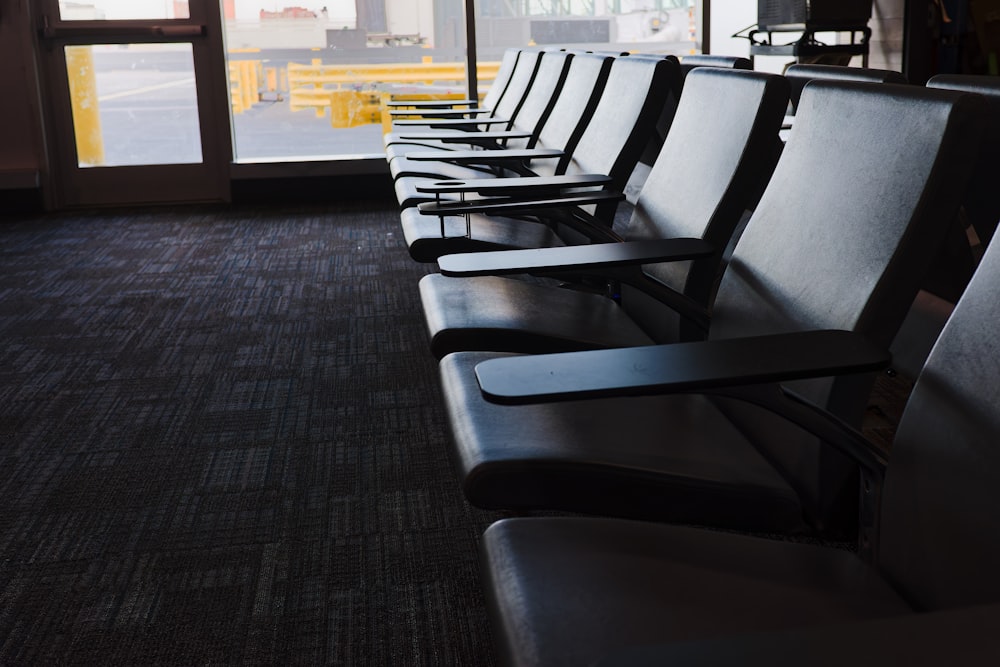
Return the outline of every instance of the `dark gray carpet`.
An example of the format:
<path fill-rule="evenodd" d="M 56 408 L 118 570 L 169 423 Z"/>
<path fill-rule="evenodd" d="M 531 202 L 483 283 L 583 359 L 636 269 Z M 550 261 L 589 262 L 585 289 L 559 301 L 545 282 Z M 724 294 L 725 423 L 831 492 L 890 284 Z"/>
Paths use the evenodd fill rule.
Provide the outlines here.
<path fill-rule="evenodd" d="M 492 662 L 475 552 L 478 536 L 493 517 L 464 505 L 447 452 L 434 363 L 428 353 L 415 283 L 424 270 L 405 255 L 394 206 L 370 204 L 259 210 L 195 209 L 52 215 L 0 225 L 0 664 L 182 664 L 488 665 Z"/>
<path fill-rule="evenodd" d="M 125 214 L 69 214 L 0 222 L 0 644 L 0 665 L 489 665 L 493 662 L 475 555 L 478 536 L 495 517 L 464 504 L 448 455 L 435 364 L 428 352 L 416 283 L 425 268 L 410 261 L 401 241 L 395 204 L 366 203 L 323 208 L 147 210 Z M 883 375 L 865 429 L 878 441 L 889 442 L 909 384 Z"/>

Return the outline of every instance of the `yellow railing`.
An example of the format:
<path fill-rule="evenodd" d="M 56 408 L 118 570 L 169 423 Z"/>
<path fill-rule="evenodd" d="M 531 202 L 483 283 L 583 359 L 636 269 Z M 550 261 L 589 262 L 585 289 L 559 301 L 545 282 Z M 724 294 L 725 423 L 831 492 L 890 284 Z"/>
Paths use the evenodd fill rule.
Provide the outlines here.
<path fill-rule="evenodd" d="M 458 63 L 434 63 L 430 62 L 403 64 L 361 65 L 324 65 L 316 59 L 309 65 L 288 63 L 288 79 L 290 91 L 290 108 L 295 111 L 311 108 L 315 109 L 317 116 L 324 116 L 335 100 L 348 100 L 351 96 L 331 96 L 331 92 L 342 90 L 346 86 L 389 84 L 417 84 L 430 85 L 450 83 L 461 83 L 465 81 L 465 65 Z M 477 76 L 480 81 L 490 81 L 495 77 L 500 65 L 496 63 L 480 63 L 477 67 Z"/>
<path fill-rule="evenodd" d="M 465 65 L 460 63 L 433 63 L 429 59 L 421 63 L 367 65 L 324 65 L 318 58 L 310 64 L 289 63 L 287 68 L 264 67 L 260 60 L 229 61 L 231 100 L 234 114 L 240 114 L 258 102 L 264 92 L 280 93 L 289 90 L 289 107 L 293 112 L 312 108 L 318 117 L 330 116 L 332 127 L 339 128 L 381 123 L 387 132 L 391 122 L 385 103 L 391 99 L 456 99 L 465 97 L 464 91 L 457 90 L 465 80 Z M 441 85 L 455 84 L 437 92 L 391 93 L 374 88 L 382 84 Z M 479 82 L 488 82 L 495 78 L 500 62 L 478 63 L 477 74 Z M 369 90 L 356 90 L 364 86 Z"/>
<path fill-rule="evenodd" d="M 388 102 L 392 102 L 446 100 L 453 100 L 466 99 L 467 95 L 463 92 L 406 93 L 400 94 L 390 93 L 386 92 L 382 94 L 380 111 L 383 133 L 387 133 L 391 131 L 392 117 L 389 113 L 389 109 Z"/>
<path fill-rule="evenodd" d="M 259 83 L 261 71 L 261 62 L 257 60 L 229 61 L 229 74 L 232 109 L 234 114 L 240 114 L 255 104 L 259 99 Z"/>
<path fill-rule="evenodd" d="M 273 93 L 275 99 L 281 99 L 281 93 L 288 90 L 287 69 L 270 66 L 264 66 L 261 60 L 229 61 L 229 73 L 231 102 L 234 114 L 240 114 L 258 102 L 264 93 Z"/>

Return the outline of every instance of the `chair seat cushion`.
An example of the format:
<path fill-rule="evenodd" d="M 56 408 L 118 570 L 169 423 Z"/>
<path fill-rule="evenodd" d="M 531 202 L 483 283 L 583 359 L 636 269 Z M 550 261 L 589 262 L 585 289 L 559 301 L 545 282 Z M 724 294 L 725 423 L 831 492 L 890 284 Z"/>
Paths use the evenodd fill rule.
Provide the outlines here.
<path fill-rule="evenodd" d="M 419 262 L 434 262 L 444 254 L 493 250 L 535 248 L 565 245 L 547 225 L 513 219 L 475 215 L 469 217 L 469 236 L 466 236 L 467 229 L 465 216 L 445 217 L 444 237 L 442 233 L 440 218 L 432 215 L 423 215 L 415 208 L 407 208 L 401 212 L 401 224 L 411 257 Z"/>
<path fill-rule="evenodd" d="M 892 617 L 912 613 L 912 609 L 868 566 L 849 551 L 700 529 L 610 519 L 561 517 L 504 520 L 491 526 L 484 535 L 483 550 L 485 584 L 498 648 L 510 665 L 591 665 L 607 654 L 629 646 L 711 638 L 728 635 L 792 629 L 857 620 Z"/>
<path fill-rule="evenodd" d="M 464 149 L 466 145 L 442 142 L 431 139 L 421 140 L 405 140 L 397 137 L 393 139 L 392 143 L 387 143 L 385 148 L 387 160 L 392 160 L 403 157 L 408 153 L 412 151 L 446 150 L 452 150 L 457 146 Z M 391 135 L 386 135 L 387 140 L 391 138 Z"/>
<path fill-rule="evenodd" d="M 552 352 L 600 348 L 651 345 L 654 341 L 611 299 L 599 294 L 548 284 L 538 284 L 516 279 L 492 276 L 454 278 L 435 273 L 421 279 L 419 287 L 433 353 L 439 358 L 451 352 L 476 351 Z"/>
<path fill-rule="evenodd" d="M 458 201 L 461 196 L 451 193 L 445 193 L 437 197 L 433 194 L 418 191 L 417 186 L 425 186 L 440 181 L 466 181 L 476 179 L 496 179 L 494 175 L 446 163 L 422 163 L 434 167 L 442 167 L 437 174 L 427 173 L 420 175 L 408 175 L 397 178 L 394 182 L 394 189 L 398 203 L 401 209 L 412 208 L 423 202 L 430 202 L 439 199 L 443 201 Z M 467 201 L 479 199 L 479 195 L 471 193 L 466 196 Z M 398 161 L 394 160 L 392 164 Z"/>
<path fill-rule="evenodd" d="M 495 173 L 488 168 L 474 168 L 441 161 L 417 161 L 404 157 L 397 157 L 389 162 L 390 173 L 396 181 L 406 178 L 418 179 L 419 183 L 426 184 L 431 181 L 442 180 L 465 180 L 475 178 L 496 178 Z M 421 194 L 425 201 L 433 198 L 426 195 Z"/>
<path fill-rule="evenodd" d="M 789 532 L 806 530 L 798 495 L 709 399 L 699 395 L 633 397 L 512 406 L 492 404 L 483 398 L 474 371 L 476 364 L 488 359 L 509 356 L 502 353 L 462 352 L 445 356 L 440 363 L 442 386 L 464 493 L 475 506 L 497 509 L 551 509 Z"/>

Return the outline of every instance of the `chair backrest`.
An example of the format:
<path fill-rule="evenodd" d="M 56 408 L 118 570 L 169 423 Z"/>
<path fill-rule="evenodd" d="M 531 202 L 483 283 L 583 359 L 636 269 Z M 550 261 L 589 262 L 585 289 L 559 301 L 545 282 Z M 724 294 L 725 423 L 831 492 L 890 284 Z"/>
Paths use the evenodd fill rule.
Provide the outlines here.
<path fill-rule="evenodd" d="M 721 272 L 723 254 L 754 195 L 767 183 L 777 156 L 772 149 L 781 125 L 788 100 L 788 83 L 782 76 L 751 71 L 701 68 L 690 74 L 668 135 L 636 201 L 634 212 L 623 234 L 627 240 L 685 237 L 705 238 L 719 249 L 713 257 L 693 262 L 672 262 L 644 267 L 647 276 L 708 306 Z M 656 341 L 667 342 L 678 341 L 681 323 L 673 312 L 657 304 L 645 307 L 646 299 L 623 285 L 622 304 Z"/>
<path fill-rule="evenodd" d="M 748 57 L 708 54 L 692 54 L 683 57 L 680 61 L 680 78 L 674 91 L 675 97 L 680 98 L 687 75 L 696 68 L 706 67 L 726 69 L 753 70 L 753 63 Z"/>
<path fill-rule="evenodd" d="M 574 54 L 562 51 L 546 52 L 540 62 L 532 84 L 520 107 L 512 118 L 511 128 L 533 133 L 529 139 L 515 139 L 507 142 L 507 147 L 512 148 L 530 147 L 536 143 L 544 122 L 557 100 Z"/>
<path fill-rule="evenodd" d="M 984 247 L 989 244 L 1000 220 L 1000 199 L 995 191 L 1000 180 L 1000 124 L 994 122 L 989 124 L 964 204 L 968 221 L 972 225 Z M 927 87 L 976 93 L 984 96 L 989 107 L 990 118 L 1000 119 L 1000 77 L 984 75 L 937 75 L 928 80 Z"/>
<path fill-rule="evenodd" d="M 535 146 L 539 148 L 552 148 L 567 151 L 572 151 L 586 127 L 590 116 L 601 98 L 614 58 L 606 55 L 586 54 L 574 54 L 565 79 L 556 100 L 541 129 Z M 551 161 L 546 161 L 550 174 L 555 168 Z M 540 161 L 536 167 L 544 170 L 545 165 Z"/>
<path fill-rule="evenodd" d="M 710 67 L 730 69 L 751 70 L 753 69 L 752 63 L 748 58 L 740 56 L 717 55 L 713 54 L 693 54 L 682 57 L 680 63 L 682 78 L 686 78 L 687 74 L 697 67 Z"/>
<path fill-rule="evenodd" d="M 490 115 L 496 118 L 509 120 L 515 117 L 533 85 L 538 70 L 542 60 L 543 52 L 536 50 L 523 50 L 519 55 L 507 87 L 495 107 L 492 107 Z"/>
<path fill-rule="evenodd" d="M 903 84 L 907 83 L 905 76 L 898 71 L 870 68 L 863 68 L 817 64 L 791 64 L 784 73 L 790 84 L 790 98 L 792 114 L 797 109 L 802 92 L 806 84 L 813 80 L 831 80 L 882 83 L 890 83 Z"/>
<path fill-rule="evenodd" d="M 584 173 L 606 174 L 612 178 L 608 188 L 621 192 L 635 167 L 680 74 L 676 61 L 668 59 L 647 59 L 622 57 L 615 59 L 599 102 L 590 117 L 578 143 L 568 155 L 569 159 L 560 161 L 559 170 L 567 174 Z M 595 216 L 610 226 L 615 204 L 597 207 Z"/>
<path fill-rule="evenodd" d="M 509 83 L 521 50 L 517 48 L 509 48 L 504 52 L 496 75 L 491 85 L 484 96 L 481 103 L 484 108 L 494 109 L 504 93 Z"/>
<path fill-rule="evenodd" d="M 814 329 L 853 329 L 888 349 L 957 210 L 970 175 L 983 124 L 983 103 L 977 96 L 901 85 L 814 81 L 803 91 L 799 116 L 769 184 L 736 247 L 724 273 L 713 308 L 710 338 L 721 338 Z M 796 487 L 812 516 L 821 524 L 841 508 L 849 518 L 857 515 L 847 503 L 855 499 L 856 469 L 840 456 L 779 421 L 749 407 L 725 403 L 724 410 Z M 861 420 L 872 377 L 846 377 L 793 384 L 797 391 L 857 426 Z"/>
<path fill-rule="evenodd" d="M 930 610 L 1000 601 L 1000 531 L 996 530 L 1000 509 L 1000 326 L 1000 247 L 992 243 L 934 347 L 914 387 L 894 439 L 883 490 L 878 562 L 883 572 L 917 609 Z"/>
<path fill-rule="evenodd" d="M 654 133 L 650 136 L 639 159 L 642 164 L 651 166 L 655 162 L 663 143 L 672 123 L 680 96 L 685 74 L 681 67 L 681 75 L 676 82 L 676 86 L 672 88 L 657 121 Z M 675 61 L 680 69 L 679 59 L 674 55 L 654 54 L 640 52 L 627 55 L 632 58 L 661 59 L 669 59 Z"/>

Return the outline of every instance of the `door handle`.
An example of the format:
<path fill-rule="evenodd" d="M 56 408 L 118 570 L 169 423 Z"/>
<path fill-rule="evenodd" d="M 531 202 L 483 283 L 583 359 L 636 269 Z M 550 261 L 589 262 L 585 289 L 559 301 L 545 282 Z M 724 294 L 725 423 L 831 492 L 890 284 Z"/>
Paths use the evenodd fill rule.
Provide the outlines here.
<path fill-rule="evenodd" d="M 114 25 L 102 25 L 96 26 L 90 22 L 85 26 L 52 26 L 47 17 L 40 31 L 42 37 L 46 39 L 68 39 L 79 38 L 98 39 L 102 37 L 125 38 L 133 37 L 138 38 L 160 37 L 170 39 L 178 39 L 204 37 L 207 33 L 206 25 L 193 24 L 136 26 Z"/>
<path fill-rule="evenodd" d="M 166 37 L 198 37 L 205 36 L 206 32 L 206 25 L 165 25 L 163 26 L 153 26 L 152 30 L 154 34 Z"/>

